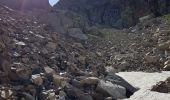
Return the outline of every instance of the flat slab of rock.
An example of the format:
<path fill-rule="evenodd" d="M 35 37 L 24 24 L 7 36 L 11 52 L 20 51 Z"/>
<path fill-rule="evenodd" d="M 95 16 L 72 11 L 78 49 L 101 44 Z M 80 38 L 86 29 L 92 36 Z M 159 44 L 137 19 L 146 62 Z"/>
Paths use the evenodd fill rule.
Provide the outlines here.
<path fill-rule="evenodd" d="M 116 74 L 123 78 L 133 86 L 136 87 L 137 87 L 141 89 L 135 93 L 128 99 L 124 99 L 127 100 L 169 100 L 170 96 L 170 94 L 162 93 L 151 91 L 150 90 L 151 88 L 159 82 L 161 81 L 165 81 L 169 76 L 170 78 L 170 71 L 164 71 L 166 72 L 157 73 L 153 73 L 137 72 L 121 72 Z"/>
<path fill-rule="evenodd" d="M 137 92 L 133 94 L 135 95 L 133 95 L 128 99 L 124 99 L 127 100 L 170 100 L 170 94 L 161 93 L 148 90 L 144 89 L 142 89 Z"/>

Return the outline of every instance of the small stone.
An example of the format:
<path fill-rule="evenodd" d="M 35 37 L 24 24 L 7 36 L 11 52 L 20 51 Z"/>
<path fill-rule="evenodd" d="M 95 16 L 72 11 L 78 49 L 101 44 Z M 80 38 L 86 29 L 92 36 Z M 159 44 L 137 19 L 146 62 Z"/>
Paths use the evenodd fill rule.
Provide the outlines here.
<path fill-rule="evenodd" d="M 49 93 L 47 98 L 45 99 L 48 100 L 57 100 L 56 97 L 55 93 Z"/>
<path fill-rule="evenodd" d="M 44 67 L 45 73 L 48 74 L 52 74 L 56 72 L 51 68 L 49 67 Z"/>
<path fill-rule="evenodd" d="M 159 49 L 164 50 L 169 49 L 170 43 L 170 41 L 168 41 L 163 43 L 162 43 L 158 45 L 158 47 Z"/>
<path fill-rule="evenodd" d="M 88 78 L 81 80 L 80 83 L 82 85 L 97 85 L 99 81 L 99 79 L 95 77 L 88 77 Z"/>
<path fill-rule="evenodd" d="M 64 91 L 60 91 L 59 94 L 59 100 L 65 100 L 66 94 Z"/>
<path fill-rule="evenodd" d="M 82 44 L 80 43 L 74 43 L 73 46 L 77 48 L 84 48 Z"/>
<path fill-rule="evenodd" d="M 34 98 L 31 94 L 25 92 L 21 94 L 25 95 L 24 96 L 24 99 L 27 100 L 35 100 L 35 96 Z"/>
<path fill-rule="evenodd" d="M 166 60 L 168 61 L 164 62 L 164 65 L 166 65 L 170 64 L 170 60 Z"/>
<path fill-rule="evenodd" d="M 122 62 L 121 63 L 118 68 L 121 70 L 123 70 L 123 71 L 128 69 L 130 65 L 128 62 L 124 61 Z"/>
<path fill-rule="evenodd" d="M 100 52 L 96 52 L 97 56 L 101 57 L 102 55 L 102 53 Z"/>
<path fill-rule="evenodd" d="M 12 90 L 8 89 L 3 89 L 5 90 L 0 91 L 1 95 L 0 96 L 6 100 L 10 97 L 11 97 L 13 93 Z"/>
<path fill-rule="evenodd" d="M 26 80 L 30 79 L 30 77 L 32 73 L 33 72 L 29 69 L 24 68 L 20 68 L 16 70 L 17 75 L 22 79 Z"/>
<path fill-rule="evenodd" d="M 80 88 L 81 86 L 80 81 L 79 81 L 75 79 L 73 79 L 72 81 L 71 79 L 71 84 L 75 87 Z"/>
<path fill-rule="evenodd" d="M 114 73 L 117 71 L 112 67 L 114 66 L 107 66 L 106 65 L 105 70 L 107 74 Z"/>
<path fill-rule="evenodd" d="M 168 64 L 164 66 L 164 68 L 166 71 L 170 71 L 170 64 Z"/>
<path fill-rule="evenodd" d="M 85 94 L 83 91 L 78 88 L 74 87 L 70 85 L 66 86 L 65 90 L 68 96 L 73 97 L 77 97 L 78 99 L 79 100 L 93 100 L 93 99 L 89 94 Z"/>
<path fill-rule="evenodd" d="M 82 100 L 93 100 L 92 96 L 87 94 L 83 94 L 85 95 L 81 95 L 79 98 Z"/>
<path fill-rule="evenodd" d="M 159 61 L 159 57 L 155 56 L 150 56 L 148 52 L 144 58 L 145 59 L 147 63 L 157 63 Z"/>
<path fill-rule="evenodd" d="M 170 56 L 170 51 L 169 50 L 165 50 L 165 57 L 166 57 Z"/>
<path fill-rule="evenodd" d="M 55 51 L 57 47 L 57 44 L 52 42 L 50 42 L 45 46 L 49 49 L 47 50 Z"/>
<path fill-rule="evenodd" d="M 20 41 L 16 42 L 16 45 L 24 46 L 27 45 L 23 42 L 21 41 L 19 42 Z"/>
<path fill-rule="evenodd" d="M 85 59 L 87 58 L 83 56 L 79 56 L 81 57 L 78 57 L 78 61 L 82 64 L 84 65 L 85 63 Z"/>
<path fill-rule="evenodd" d="M 43 91 L 41 95 L 41 99 L 39 100 L 58 100 L 56 94 L 55 95 L 55 90 L 51 89 L 47 91 Z"/>
<path fill-rule="evenodd" d="M 25 58 L 27 57 L 23 58 L 22 57 L 22 61 L 25 63 L 28 63 L 29 62 L 29 58 Z"/>
<path fill-rule="evenodd" d="M 43 84 L 43 80 L 40 74 L 35 74 L 37 75 L 32 75 L 32 80 L 34 84 L 39 85 L 39 86 Z"/>
<path fill-rule="evenodd" d="M 54 85 L 58 87 L 65 87 L 68 83 L 68 78 L 62 77 L 58 75 L 54 74 L 53 77 Z"/>
<path fill-rule="evenodd" d="M 45 48 L 43 48 L 41 52 L 44 54 L 48 54 L 49 53 L 47 49 Z"/>
<path fill-rule="evenodd" d="M 104 100 L 113 100 L 113 98 L 112 97 L 108 97 Z"/>

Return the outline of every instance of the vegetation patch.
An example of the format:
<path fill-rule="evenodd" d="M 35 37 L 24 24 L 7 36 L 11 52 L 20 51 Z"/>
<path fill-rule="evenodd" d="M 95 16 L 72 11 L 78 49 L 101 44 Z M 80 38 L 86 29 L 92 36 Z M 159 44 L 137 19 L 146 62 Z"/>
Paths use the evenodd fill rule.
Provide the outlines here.
<path fill-rule="evenodd" d="M 164 19 L 166 19 L 169 23 L 170 21 L 170 13 L 169 13 L 165 15 L 164 14 Z"/>

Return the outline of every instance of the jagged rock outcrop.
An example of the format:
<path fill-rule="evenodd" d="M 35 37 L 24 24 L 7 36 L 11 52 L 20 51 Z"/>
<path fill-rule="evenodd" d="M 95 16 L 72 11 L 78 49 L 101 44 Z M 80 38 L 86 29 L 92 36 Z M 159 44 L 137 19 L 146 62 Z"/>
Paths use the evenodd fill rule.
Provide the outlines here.
<path fill-rule="evenodd" d="M 121 27 L 128 27 L 133 25 L 137 23 L 139 18 L 143 16 L 145 16 L 152 13 L 156 15 L 157 16 L 168 12 L 169 10 L 169 4 L 170 4 L 169 0 L 77 0 L 76 2 L 73 0 L 60 0 L 54 7 L 54 8 L 59 9 L 72 11 L 82 15 L 83 16 L 88 19 L 89 24 L 93 25 L 97 25 L 112 26 L 120 28 Z"/>

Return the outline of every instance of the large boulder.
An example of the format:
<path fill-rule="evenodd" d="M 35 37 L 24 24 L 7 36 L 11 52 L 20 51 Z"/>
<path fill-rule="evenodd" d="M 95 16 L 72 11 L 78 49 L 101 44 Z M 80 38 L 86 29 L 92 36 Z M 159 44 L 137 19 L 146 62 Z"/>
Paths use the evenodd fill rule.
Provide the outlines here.
<path fill-rule="evenodd" d="M 126 98 L 126 89 L 125 88 L 121 86 L 116 84 L 112 84 L 111 82 L 107 81 L 105 81 L 101 80 L 98 85 L 97 87 L 97 91 L 98 91 L 102 93 L 106 93 L 105 92 L 109 94 L 111 96 L 113 97 L 111 98 L 118 99 L 122 99 Z"/>
<path fill-rule="evenodd" d="M 72 28 L 68 30 L 69 35 L 74 38 L 82 40 L 87 40 L 88 38 L 82 31 L 80 28 Z"/>

